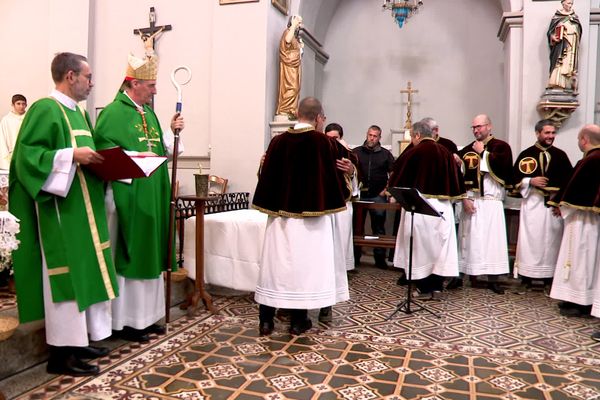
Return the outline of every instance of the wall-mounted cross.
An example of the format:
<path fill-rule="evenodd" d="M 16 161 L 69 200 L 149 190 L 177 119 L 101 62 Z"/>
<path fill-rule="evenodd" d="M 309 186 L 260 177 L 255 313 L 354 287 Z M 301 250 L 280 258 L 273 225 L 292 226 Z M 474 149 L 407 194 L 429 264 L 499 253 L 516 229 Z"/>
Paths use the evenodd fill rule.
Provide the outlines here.
<path fill-rule="evenodd" d="M 158 32 L 165 31 L 170 31 L 173 27 L 170 25 L 156 26 L 156 13 L 154 7 L 150 7 L 149 18 L 149 27 L 143 28 L 134 29 L 133 34 L 141 36 L 143 41 L 144 41 L 151 36 Z M 154 47 L 156 40 L 155 40 L 152 47 L 154 50 Z"/>
<path fill-rule="evenodd" d="M 149 18 L 149 27 L 143 28 L 134 29 L 134 35 L 140 35 L 145 47 L 148 46 L 147 40 L 151 40 L 151 45 L 153 51 L 157 40 L 161 32 L 168 31 L 172 29 L 171 25 L 156 26 L 156 13 L 154 7 L 150 7 Z M 149 106 L 153 109 L 154 103 L 154 97 L 153 95 Z"/>

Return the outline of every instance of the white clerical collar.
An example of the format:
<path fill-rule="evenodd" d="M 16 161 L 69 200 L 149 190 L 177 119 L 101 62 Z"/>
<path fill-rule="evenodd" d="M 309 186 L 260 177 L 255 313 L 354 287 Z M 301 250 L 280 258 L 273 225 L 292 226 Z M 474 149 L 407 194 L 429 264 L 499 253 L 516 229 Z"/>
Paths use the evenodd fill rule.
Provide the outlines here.
<path fill-rule="evenodd" d="M 77 109 L 77 103 L 76 101 L 65 94 L 55 89 L 53 89 L 50 95 L 50 96 L 54 98 L 66 107 L 74 111 Z"/>
<path fill-rule="evenodd" d="M 144 112 L 143 107 L 143 106 L 138 105 L 128 94 L 125 90 L 123 92 L 130 100 L 136 107 L 139 111 L 143 113 Z"/>
<path fill-rule="evenodd" d="M 296 130 L 305 128 L 310 127 L 314 129 L 314 126 L 308 123 L 300 122 L 299 122 L 294 125 L 294 129 Z"/>

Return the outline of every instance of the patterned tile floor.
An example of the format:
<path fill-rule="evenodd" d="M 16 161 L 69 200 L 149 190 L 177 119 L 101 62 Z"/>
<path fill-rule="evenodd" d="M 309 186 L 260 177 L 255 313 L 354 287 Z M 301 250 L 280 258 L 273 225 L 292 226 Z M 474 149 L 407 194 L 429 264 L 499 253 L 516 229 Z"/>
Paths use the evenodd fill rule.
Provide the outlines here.
<path fill-rule="evenodd" d="M 358 273 L 350 275 L 351 301 L 334 307 L 334 322 L 328 325 L 319 324 L 305 335 L 294 337 L 287 334 L 287 323 L 278 320 L 275 333 L 269 337 L 258 337 L 257 332 L 257 308 L 250 295 L 214 297 L 220 315 L 212 316 L 207 313 L 192 318 L 184 317 L 170 323 L 168 335 L 155 338 L 146 345 L 131 344 L 120 347 L 98 362 L 103 372 L 98 377 L 90 378 L 51 377 L 47 383 L 19 397 L 25 399 L 352 399 L 600 399 L 600 344 L 591 340 L 590 335 L 600 324 L 593 318 L 566 318 L 559 315 L 556 302 L 540 292 L 496 294 L 484 289 L 465 288 L 445 293 L 442 300 L 423 303 L 442 318 L 421 311 L 408 315 L 400 311 L 389 321 L 385 321 L 405 295 L 406 289 L 395 284 L 397 272 L 361 267 Z"/>

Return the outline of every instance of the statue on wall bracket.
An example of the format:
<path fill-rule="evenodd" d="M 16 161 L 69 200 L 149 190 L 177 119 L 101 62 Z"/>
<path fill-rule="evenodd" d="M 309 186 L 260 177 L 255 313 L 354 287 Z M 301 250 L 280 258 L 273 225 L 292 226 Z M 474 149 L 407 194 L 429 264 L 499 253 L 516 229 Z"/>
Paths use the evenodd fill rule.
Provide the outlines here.
<path fill-rule="evenodd" d="M 564 122 L 579 105 L 577 98 L 578 94 L 578 73 L 579 47 L 582 31 L 582 27 L 578 17 L 573 10 L 573 0 L 561 0 L 562 8 L 557 10 L 551 20 L 547 33 L 548 42 L 550 51 L 550 60 L 549 77 L 546 88 L 537 107 L 538 111 L 543 118 L 552 120 L 559 128 Z"/>
<path fill-rule="evenodd" d="M 296 116 L 300 92 L 301 76 L 301 60 L 303 49 L 303 43 L 299 35 L 302 25 L 302 17 L 295 15 L 290 17 L 287 28 L 283 33 L 280 41 L 279 50 L 279 54 L 280 62 L 278 100 L 276 114 L 276 120 L 282 117 L 289 120 L 296 120 Z"/>

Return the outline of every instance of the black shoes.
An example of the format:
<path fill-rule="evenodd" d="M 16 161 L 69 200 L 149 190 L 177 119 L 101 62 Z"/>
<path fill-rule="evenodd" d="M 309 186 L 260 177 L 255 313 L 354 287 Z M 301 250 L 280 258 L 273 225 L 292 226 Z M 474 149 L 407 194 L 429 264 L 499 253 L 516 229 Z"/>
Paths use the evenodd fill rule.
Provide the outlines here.
<path fill-rule="evenodd" d="M 312 328 L 312 322 L 308 317 L 307 319 L 293 322 L 290 327 L 289 333 L 293 335 L 300 335 Z"/>
<path fill-rule="evenodd" d="M 497 294 L 504 294 L 505 292 L 506 291 L 497 284 L 499 283 L 493 282 L 489 283 L 488 284 L 488 288 Z"/>
<path fill-rule="evenodd" d="M 566 302 L 562 307 L 559 304 L 559 314 L 563 316 L 570 317 L 586 317 L 590 316 L 592 306 L 590 305 L 584 306 L 586 305 L 581 305 L 573 303 Z"/>
<path fill-rule="evenodd" d="M 116 332 L 118 337 L 125 340 L 135 342 L 142 343 L 146 343 L 150 341 L 150 337 L 146 330 L 142 329 L 137 329 L 126 326 L 121 330 Z"/>
<path fill-rule="evenodd" d="M 166 326 L 163 325 L 153 324 L 144 329 L 145 333 L 151 334 L 164 335 L 167 331 Z"/>
<path fill-rule="evenodd" d="M 78 377 L 87 376 L 93 376 L 99 374 L 100 370 L 98 366 L 89 364 L 78 358 L 73 352 L 73 347 L 58 347 L 50 346 L 50 356 L 47 365 L 47 372 L 50 374 L 66 375 Z"/>
<path fill-rule="evenodd" d="M 397 285 L 402 286 L 406 286 L 408 283 L 408 281 L 405 274 L 403 272 L 398 279 L 396 283 Z"/>
<path fill-rule="evenodd" d="M 260 336 L 267 336 L 271 334 L 273 332 L 274 328 L 274 324 L 273 320 L 269 321 L 263 321 L 259 322 L 259 332 Z"/>
<path fill-rule="evenodd" d="M 451 277 L 446 286 L 447 291 L 448 290 L 452 290 L 460 288 L 463 286 L 463 281 L 461 277 L 453 277 L 452 279 Z"/>
<path fill-rule="evenodd" d="M 70 346 L 69 348 L 72 353 L 76 358 L 83 359 L 87 359 L 89 360 L 98 358 L 103 357 L 109 354 L 110 350 L 108 348 L 102 347 L 89 346 L 83 347 Z"/>
<path fill-rule="evenodd" d="M 330 305 L 329 307 L 325 307 L 320 309 L 319 315 L 318 317 L 319 321 L 325 323 L 329 323 L 333 321 L 332 311 L 332 307 Z"/>

